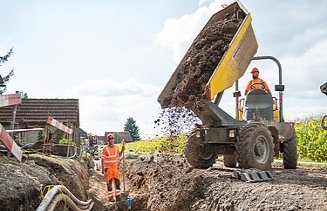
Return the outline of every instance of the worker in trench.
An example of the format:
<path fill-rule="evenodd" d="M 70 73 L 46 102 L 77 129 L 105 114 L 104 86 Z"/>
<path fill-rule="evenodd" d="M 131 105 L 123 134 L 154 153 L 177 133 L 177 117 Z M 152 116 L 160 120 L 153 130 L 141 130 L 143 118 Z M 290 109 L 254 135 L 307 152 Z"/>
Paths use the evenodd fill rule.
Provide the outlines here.
<path fill-rule="evenodd" d="M 119 162 L 118 158 L 122 155 L 125 149 L 125 140 L 123 139 L 121 143 L 122 143 L 122 147 L 120 151 L 118 145 L 114 144 L 114 135 L 110 133 L 107 136 L 108 145 L 103 148 L 101 160 L 102 164 L 102 173 L 104 174 L 106 185 L 107 183 L 108 195 L 108 199 L 109 201 L 113 201 L 115 197 L 116 200 L 120 200 L 121 189 L 120 180 L 120 173 L 118 167 L 118 162 Z"/>
<path fill-rule="evenodd" d="M 268 92 L 271 96 L 271 92 L 267 84 L 263 79 L 259 78 L 259 72 L 258 68 L 254 67 L 251 72 L 252 74 L 252 78 L 253 78 L 247 85 L 245 92 L 245 97 L 248 93 L 248 92 L 254 89 L 263 89 Z"/>

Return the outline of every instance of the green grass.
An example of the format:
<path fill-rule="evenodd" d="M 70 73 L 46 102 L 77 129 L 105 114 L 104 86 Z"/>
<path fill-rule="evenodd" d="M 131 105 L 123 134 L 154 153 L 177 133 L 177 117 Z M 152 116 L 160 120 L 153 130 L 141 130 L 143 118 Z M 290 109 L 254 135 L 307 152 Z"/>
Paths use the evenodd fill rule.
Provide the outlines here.
<path fill-rule="evenodd" d="M 134 143 L 128 143 L 126 146 L 126 150 L 135 152 L 140 153 L 183 153 L 185 140 L 186 140 L 186 135 L 182 135 L 180 136 L 154 139 L 142 141 L 132 142 Z"/>
<path fill-rule="evenodd" d="M 322 162 L 318 162 L 310 161 L 306 159 L 299 159 L 298 162 L 298 167 L 311 168 L 320 168 L 327 169 L 327 161 Z M 275 159 L 273 163 L 273 166 L 282 166 L 282 160 L 276 159 Z"/>

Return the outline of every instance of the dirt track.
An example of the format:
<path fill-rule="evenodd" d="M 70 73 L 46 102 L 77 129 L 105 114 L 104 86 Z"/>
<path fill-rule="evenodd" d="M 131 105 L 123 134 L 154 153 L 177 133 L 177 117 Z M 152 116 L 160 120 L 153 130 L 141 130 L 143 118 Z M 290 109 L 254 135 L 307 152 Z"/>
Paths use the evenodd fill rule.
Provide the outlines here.
<path fill-rule="evenodd" d="M 184 158 L 176 157 L 160 157 L 158 158 L 143 158 L 129 162 L 127 174 L 129 187 L 131 191 L 131 195 L 135 194 L 133 208 L 136 210 L 144 209 L 142 210 L 327 210 L 327 168 L 310 169 L 302 167 L 296 170 L 285 170 L 279 167 L 274 168 L 272 172 L 275 179 L 273 181 L 254 183 L 248 183 L 232 178 L 232 172 L 222 166 L 224 165 L 218 161 L 213 167 L 206 170 L 191 169 Z"/>

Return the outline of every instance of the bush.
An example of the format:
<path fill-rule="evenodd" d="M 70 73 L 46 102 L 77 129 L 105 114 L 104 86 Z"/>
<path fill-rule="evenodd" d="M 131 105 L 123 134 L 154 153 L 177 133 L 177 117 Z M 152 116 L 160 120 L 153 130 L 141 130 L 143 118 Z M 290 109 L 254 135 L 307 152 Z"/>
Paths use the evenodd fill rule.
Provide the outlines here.
<path fill-rule="evenodd" d="M 142 141 L 132 142 L 134 143 L 129 143 L 125 146 L 127 151 L 132 151 L 140 153 L 183 153 L 186 137 L 186 135 L 180 135 L 182 136 L 160 138 Z"/>
<path fill-rule="evenodd" d="M 299 159 L 308 158 L 311 160 L 320 162 L 327 161 L 327 130 L 324 130 L 321 125 L 322 115 L 321 117 L 315 118 L 306 119 L 298 121 L 295 125 L 296 133 L 297 131 L 298 151 Z"/>

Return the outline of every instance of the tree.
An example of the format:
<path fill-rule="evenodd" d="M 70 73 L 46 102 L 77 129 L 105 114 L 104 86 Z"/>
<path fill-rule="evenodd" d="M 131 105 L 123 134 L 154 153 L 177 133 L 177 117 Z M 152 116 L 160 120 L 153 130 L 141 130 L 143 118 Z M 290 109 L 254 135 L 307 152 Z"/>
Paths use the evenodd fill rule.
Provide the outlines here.
<path fill-rule="evenodd" d="M 43 132 L 41 131 L 39 131 L 37 140 L 43 140 L 44 138 Z"/>
<path fill-rule="evenodd" d="M 63 139 L 65 134 L 64 133 L 64 132 L 58 129 L 55 129 L 54 134 L 56 142 L 56 143 L 60 143 L 58 142 Z"/>
<path fill-rule="evenodd" d="M 0 67 L 1 65 L 1 64 L 7 62 L 9 57 L 10 57 L 13 52 L 13 48 L 11 48 L 7 54 L 1 57 L 0 55 Z M 14 69 L 13 69 L 4 77 L 2 77 L 4 83 L 7 83 L 9 80 L 14 74 Z M 4 89 L 0 90 L 0 94 L 3 94 L 6 90 L 6 86 Z"/>
<path fill-rule="evenodd" d="M 23 93 L 23 95 L 22 99 L 28 99 L 28 94 L 27 93 Z"/>
<path fill-rule="evenodd" d="M 139 129 L 139 127 L 137 125 L 135 120 L 131 117 L 129 117 L 126 122 L 124 126 L 124 131 L 128 131 L 130 134 L 134 142 L 135 141 L 140 140 Z"/>

